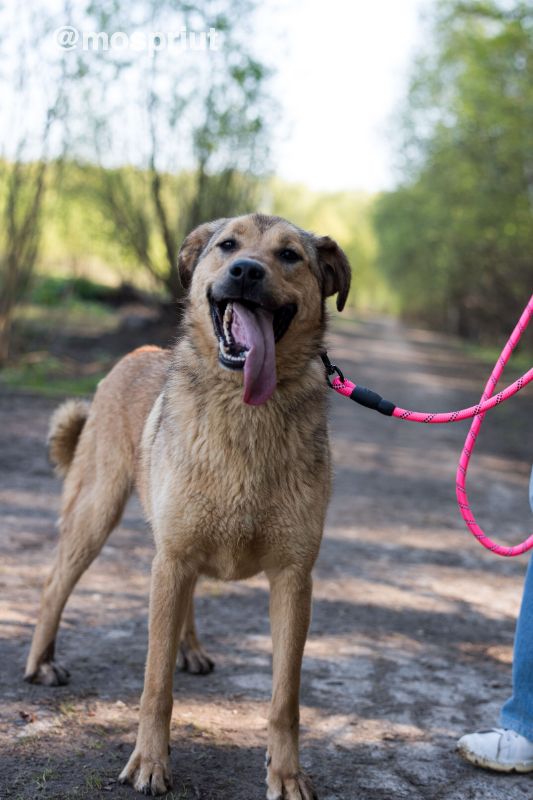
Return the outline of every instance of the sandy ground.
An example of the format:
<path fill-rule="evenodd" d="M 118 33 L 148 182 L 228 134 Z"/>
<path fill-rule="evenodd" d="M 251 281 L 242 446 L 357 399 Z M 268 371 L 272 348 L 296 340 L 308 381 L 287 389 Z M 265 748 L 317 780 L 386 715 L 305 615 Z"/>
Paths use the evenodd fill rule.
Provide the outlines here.
<path fill-rule="evenodd" d="M 304 662 L 302 697 L 302 762 L 314 778 L 320 800 L 441 800 L 509 800 L 533 796 L 533 777 L 489 775 L 462 762 L 454 752 L 455 739 L 467 730 L 493 725 L 510 690 L 513 633 L 526 559 L 502 560 L 484 552 L 464 529 L 454 505 L 454 472 L 467 423 L 445 427 L 415 426 L 369 412 L 331 393 L 331 423 L 336 479 L 324 543 L 315 572 L 314 614 Z M 132 790 L 117 785 L 116 778 L 134 743 L 146 645 L 147 600 L 152 543 L 136 500 L 131 501 L 122 524 L 74 592 L 65 612 L 57 650 L 73 675 L 69 686 L 55 689 L 27 685 L 21 680 L 41 587 L 53 556 L 60 485 L 49 468 L 43 443 L 52 401 L 4 393 L 0 398 L 0 798 L 73 798 L 134 797 Z M 217 665 L 214 674 L 200 678 L 177 672 L 172 729 L 173 798 L 252 800 L 264 797 L 265 726 L 270 686 L 270 650 L 266 581 L 259 577 L 239 584 L 205 581 L 200 587 L 197 609 L 202 639 Z M 331 354 L 354 380 L 373 387 L 400 404 L 431 410 L 469 405 L 476 400 L 486 371 L 445 338 L 383 320 L 339 323 L 331 337 Z M 471 499 L 482 526 L 514 543 L 528 532 L 527 480 L 533 446 L 530 421 L 531 395 L 526 393 L 490 415 L 471 474 Z"/>

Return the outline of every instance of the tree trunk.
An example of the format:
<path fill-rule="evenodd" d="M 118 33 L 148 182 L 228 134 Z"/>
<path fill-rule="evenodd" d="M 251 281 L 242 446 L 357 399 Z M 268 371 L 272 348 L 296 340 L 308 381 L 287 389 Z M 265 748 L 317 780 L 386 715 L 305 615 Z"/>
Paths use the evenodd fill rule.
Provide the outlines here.
<path fill-rule="evenodd" d="M 0 365 L 4 365 L 9 356 L 11 339 L 12 323 L 12 308 L 4 309 L 0 312 Z"/>

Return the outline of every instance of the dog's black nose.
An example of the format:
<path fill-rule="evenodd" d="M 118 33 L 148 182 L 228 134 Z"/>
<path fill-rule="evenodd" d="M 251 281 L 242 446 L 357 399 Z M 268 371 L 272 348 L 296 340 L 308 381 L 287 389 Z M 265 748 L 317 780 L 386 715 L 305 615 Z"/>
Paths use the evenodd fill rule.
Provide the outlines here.
<path fill-rule="evenodd" d="M 229 275 L 238 282 L 240 281 L 244 286 L 254 284 L 262 280 L 266 273 L 265 269 L 261 263 L 253 259 L 247 258 L 241 258 L 232 263 L 229 269 Z"/>
<path fill-rule="evenodd" d="M 220 276 L 211 287 L 211 296 L 216 302 L 227 301 L 247 301 L 267 307 L 271 305 L 273 301 L 269 287 L 268 273 L 266 267 L 259 261 L 253 258 L 241 257 L 228 264 Z"/>

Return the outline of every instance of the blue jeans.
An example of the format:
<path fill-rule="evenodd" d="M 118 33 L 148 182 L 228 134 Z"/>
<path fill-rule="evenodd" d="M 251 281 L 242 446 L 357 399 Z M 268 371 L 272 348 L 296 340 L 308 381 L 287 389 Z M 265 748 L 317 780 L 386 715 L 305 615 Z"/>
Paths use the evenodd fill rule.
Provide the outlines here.
<path fill-rule="evenodd" d="M 501 712 L 500 724 L 505 728 L 512 729 L 533 742 L 533 558 L 530 558 L 525 581 L 520 612 L 517 623 L 515 638 L 513 664 L 513 693 L 511 697 L 504 705 Z M 530 501 L 533 509 L 533 470 L 530 485 Z"/>

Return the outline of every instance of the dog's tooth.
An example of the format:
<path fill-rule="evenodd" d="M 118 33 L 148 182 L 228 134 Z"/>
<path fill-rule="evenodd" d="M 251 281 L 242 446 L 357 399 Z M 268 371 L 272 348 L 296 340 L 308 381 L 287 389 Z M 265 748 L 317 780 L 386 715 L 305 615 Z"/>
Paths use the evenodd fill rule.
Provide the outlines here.
<path fill-rule="evenodd" d="M 233 307 L 232 303 L 227 303 L 223 318 L 223 325 L 224 333 L 226 340 L 229 344 L 233 344 L 233 338 L 231 332 L 231 325 L 233 314 Z"/>
<path fill-rule="evenodd" d="M 229 302 L 228 302 L 225 309 L 224 315 L 224 319 L 228 321 L 229 322 L 231 322 L 231 318 L 233 313 L 233 304 Z"/>
<path fill-rule="evenodd" d="M 225 310 L 224 315 L 224 324 L 228 326 L 228 328 L 231 324 L 233 313 L 233 308 L 231 303 L 228 303 Z"/>

